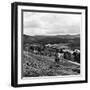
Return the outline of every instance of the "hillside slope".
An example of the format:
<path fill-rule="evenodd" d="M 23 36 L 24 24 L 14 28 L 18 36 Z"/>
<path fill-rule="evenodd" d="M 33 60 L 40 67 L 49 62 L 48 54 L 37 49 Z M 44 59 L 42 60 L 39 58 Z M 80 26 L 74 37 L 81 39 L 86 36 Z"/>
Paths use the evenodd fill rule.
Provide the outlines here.
<path fill-rule="evenodd" d="M 76 75 L 80 74 L 80 66 L 76 64 L 72 63 L 67 60 L 60 60 L 60 62 L 59 63 L 55 63 L 54 61 L 54 57 L 50 57 L 37 55 L 29 53 L 28 55 L 27 52 L 24 51 L 23 54 L 24 54 L 23 59 L 23 77 L 30 77 L 45 76 L 55 76 L 62 75 L 60 76 L 65 75 Z"/>

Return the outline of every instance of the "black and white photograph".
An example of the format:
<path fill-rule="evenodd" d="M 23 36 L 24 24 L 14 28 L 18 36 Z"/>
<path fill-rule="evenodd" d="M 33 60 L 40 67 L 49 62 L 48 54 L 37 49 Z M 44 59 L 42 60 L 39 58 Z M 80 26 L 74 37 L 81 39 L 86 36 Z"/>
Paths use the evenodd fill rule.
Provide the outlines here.
<path fill-rule="evenodd" d="M 81 18 L 81 14 L 74 14 L 54 13 L 45 13 L 37 12 L 23 11 L 23 40 L 22 61 L 22 77 L 31 77 L 50 76 L 58 76 L 75 75 L 79 75 L 80 73 L 80 32 Z"/>
<path fill-rule="evenodd" d="M 14 3 L 14 5 L 12 5 L 12 10 L 14 10 L 12 14 L 16 15 L 16 17 L 12 16 L 13 20 L 11 21 L 15 24 L 11 27 L 13 28 L 13 32 L 15 32 L 14 37 L 13 37 L 16 43 L 15 45 L 14 43 L 13 46 L 13 51 L 15 50 L 15 55 L 13 54 L 14 59 L 13 59 L 12 63 L 13 63 L 12 67 L 15 72 L 12 74 L 12 78 L 15 78 L 11 81 L 13 82 L 13 86 L 20 86 L 46 85 L 55 84 L 74 83 L 78 83 L 87 82 L 87 48 L 86 50 L 87 44 L 87 36 L 86 38 L 87 30 L 87 7 L 81 6 L 83 7 L 77 6 L 71 6 L 47 4 L 42 4 Z M 15 46 L 15 48 L 14 49 L 14 44 Z"/>

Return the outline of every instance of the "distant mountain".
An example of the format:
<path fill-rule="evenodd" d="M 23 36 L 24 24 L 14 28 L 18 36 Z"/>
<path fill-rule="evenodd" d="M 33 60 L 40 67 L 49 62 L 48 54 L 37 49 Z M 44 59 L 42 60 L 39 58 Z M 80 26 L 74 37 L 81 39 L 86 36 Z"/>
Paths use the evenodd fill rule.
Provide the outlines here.
<path fill-rule="evenodd" d="M 45 44 L 49 43 L 53 44 L 60 43 L 69 43 L 76 42 L 74 41 L 80 42 L 80 34 L 74 35 L 63 35 L 49 36 L 45 36 L 41 35 L 31 36 L 23 34 L 25 35 L 23 35 L 24 43 L 40 43 Z"/>
<path fill-rule="evenodd" d="M 64 38 L 72 39 L 76 38 L 80 38 L 80 34 L 76 34 L 78 35 L 58 35 L 55 37 Z"/>

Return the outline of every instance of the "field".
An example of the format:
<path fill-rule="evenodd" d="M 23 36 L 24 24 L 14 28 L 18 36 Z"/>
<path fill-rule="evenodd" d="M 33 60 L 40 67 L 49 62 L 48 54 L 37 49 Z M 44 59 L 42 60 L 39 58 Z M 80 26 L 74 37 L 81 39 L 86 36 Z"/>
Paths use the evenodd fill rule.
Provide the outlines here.
<path fill-rule="evenodd" d="M 22 72 L 23 77 L 30 77 L 45 76 L 55 76 L 60 75 L 58 76 L 69 75 L 76 75 L 80 74 L 80 65 L 79 65 L 76 63 L 68 62 L 70 61 L 63 59 L 65 60 L 60 60 L 59 64 L 58 62 L 57 64 L 54 60 L 54 57 L 48 57 L 40 55 L 36 55 L 31 53 L 28 53 L 24 51 L 23 54 L 24 54 L 23 57 L 23 74 Z"/>

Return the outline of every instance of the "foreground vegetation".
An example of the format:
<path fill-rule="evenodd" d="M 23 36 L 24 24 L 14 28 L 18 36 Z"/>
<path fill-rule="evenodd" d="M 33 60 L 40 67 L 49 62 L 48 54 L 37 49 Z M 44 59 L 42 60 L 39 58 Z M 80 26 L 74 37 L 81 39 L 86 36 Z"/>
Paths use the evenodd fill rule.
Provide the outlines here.
<path fill-rule="evenodd" d="M 23 74 L 22 72 L 23 77 L 30 77 L 45 76 L 54 76 L 61 75 L 59 76 L 68 75 L 76 75 L 80 74 L 80 65 L 75 64 L 70 62 L 69 61 L 64 59 L 65 60 L 60 60 L 60 62 L 58 63 L 54 62 L 54 57 L 49 57 L 40 55 L 36 55 L 31 53 L 26 54 L 28 53 L 24 51 L 23 54 Z"/>

